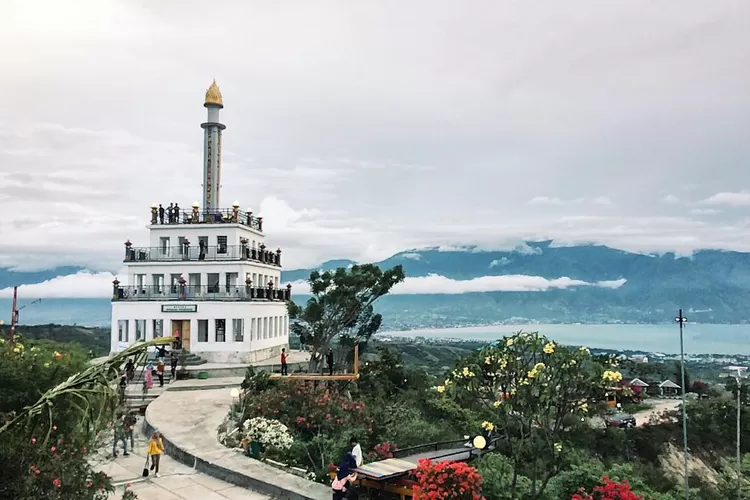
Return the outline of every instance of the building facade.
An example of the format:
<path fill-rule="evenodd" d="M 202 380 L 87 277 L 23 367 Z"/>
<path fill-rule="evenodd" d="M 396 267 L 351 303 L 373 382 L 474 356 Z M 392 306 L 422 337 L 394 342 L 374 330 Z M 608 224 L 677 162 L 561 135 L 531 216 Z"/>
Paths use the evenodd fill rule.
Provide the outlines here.
<path fill-rule="evenodd" d="M 254 215 L 251 209 L 242 211 L 237 201 L 228 209 L 219 208 L 222 131 L 226 128 L 219 120 L 219 110 L 224 107 L 221 94 L 215 81 L 206 93 L 205 106 L 208 110 L 208 121 L 200 126 L 204 129 L 203 208 L 196 201 L 187 211 L 177 205 L 156 204 L 151 207 L 148 246 L 136 247 L 128 240 L 125 244 L 124 262 L 128 273 L 126 286 L 116 279 L 113 283 L 111 338 L 111 352 L 119 352 L 135 342 L 166 336 L 180 336 L 183 347 L 211 362 L 251 362 L 278 355 L 283 347 L 288 347 L 289 322 L 286 305 L 291 298 L 291 285 L 281 285 L 281 249 L 272 251 L 266 245 L 262 218 Z"/>

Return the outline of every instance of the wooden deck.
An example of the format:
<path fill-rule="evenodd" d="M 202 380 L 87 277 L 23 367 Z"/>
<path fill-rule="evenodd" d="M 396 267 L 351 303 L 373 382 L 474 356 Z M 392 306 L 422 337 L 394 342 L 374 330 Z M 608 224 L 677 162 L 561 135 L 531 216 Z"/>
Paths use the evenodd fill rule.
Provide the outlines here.
<path fill-rule="evenodd" d="M 294 380 L 317 381 L 351 381 L 359 378 L 359 374 L 342 374 L 326 375 L 302 373 L 295 373 L 288 375 L 282 375 L 278 373 L 270 374 L 268 379 L 289 379 Z"/>

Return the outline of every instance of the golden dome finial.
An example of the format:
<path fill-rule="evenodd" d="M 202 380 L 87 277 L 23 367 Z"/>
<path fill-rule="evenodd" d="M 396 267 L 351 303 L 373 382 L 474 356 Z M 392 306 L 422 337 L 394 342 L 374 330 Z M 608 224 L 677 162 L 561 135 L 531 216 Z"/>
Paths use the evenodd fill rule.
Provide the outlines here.
<path fill-rule="evenodd" d="M 215 105 L 223 107 L 223 100 L 222 95 L 218 86 L 214 78 L 212 85 L 207 89 L 205 96 L 205 101 L 204 106 L 211 105 Z"/>

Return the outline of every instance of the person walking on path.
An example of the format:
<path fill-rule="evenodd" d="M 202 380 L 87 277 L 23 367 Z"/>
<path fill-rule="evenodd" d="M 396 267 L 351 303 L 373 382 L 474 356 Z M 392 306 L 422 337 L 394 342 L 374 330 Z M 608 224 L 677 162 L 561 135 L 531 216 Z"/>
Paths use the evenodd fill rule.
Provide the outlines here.
<path fill-rule="evenodd" d="M 134 381 L 133 380 L 135 376 L 135 364 L 132 358 L 130 358 L 127 362 L 125 368 L 128 382 Z"/>
<path fill-rule="evenodd" d="M 123 446 L 123 456 L 129 456 L 127 445 L 127 438 L 124 419 L 122 415 L 118 415 L 114 423 L 114 433 L 113 452 L 113 456 L 115 459 L 118 455 L 117 447 L 119 442 L 121 441 Z"/>
<path fill-rule="evenodd" d="M 176 372 L 179 360 L 179 356 L 175 350 L 172 350 L 170 354 L 171 375 L 171 379 L 172 381 L 176 380 Z"/>
<path fill-rule="evenodd" d="M 154 431 L 148 444 L 147 450 L 147 454 L 151 461 L 150 470 L 154 471 L 157 478 L 160 477 L 159 470 L 160 459 L 161 455 L 164 451 L 163 441 L 161 435 L 158 431 Z"/>
<path fill-rule="evenodd" d="M 119 391 L 120 403 L 124 405 L 126 394 L 126 390 L 128 383 L 126 375 L 122 375 L 119 384 Z"/>
<path fill-rule="evenodd" d="M 134 429 L 137 422 L 137 418 L 133 411 L 129 411 L 124 418 L 125 428 L 126 437 L 129 438 L 131 450 L 135 449 L 134 448 Z"/>
<path fill-rule="evenodd" d="M 326 354 L 326 363 L 328 368 L 329 374 L 329 375 L 333 376 L 333 352 L 331 348 L 329 348 Z"/>
<path fill-rule="evenodd" d="M 281 375 L 283 376 L 288 375 L 287 356 L 287 352 L 286 354 L 285 348 L 282 348 L 281 353 Z"/>
<path fill-rule="evenodd" d="M 144 371 L 143 394 L 143 398 L 145 401 L 145 397 L 148 393 L 148 390 L 153 387 L 153 365 L 150 361 L 146 367 Z"/>
<path fill-rule="evenodd" d="M 157 367 L 157 375 L 160 383 L 159 387 L 163 387 L 164 385 L 164 374 L 165 366 L 164 359 L 160 357 L 158 360 Z"/>

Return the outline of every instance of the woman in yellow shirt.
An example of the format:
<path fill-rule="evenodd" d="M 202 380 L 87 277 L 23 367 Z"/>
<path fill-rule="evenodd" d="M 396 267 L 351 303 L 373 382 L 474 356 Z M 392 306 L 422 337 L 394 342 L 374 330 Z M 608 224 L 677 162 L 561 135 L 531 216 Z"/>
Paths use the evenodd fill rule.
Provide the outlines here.
<path fill-rule="evenodd" d="M 150 469 L 155 472 L 155 476 L 159 478 L 159 466 L 161 454 L 164 452 L 164 447 L 161 434 L 157 431 L 154 431 L 148 443 L 147 453 L 151 460 L 151 465 Z"/>

